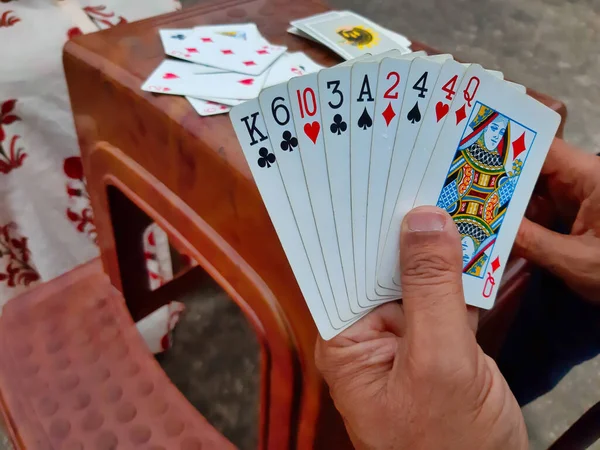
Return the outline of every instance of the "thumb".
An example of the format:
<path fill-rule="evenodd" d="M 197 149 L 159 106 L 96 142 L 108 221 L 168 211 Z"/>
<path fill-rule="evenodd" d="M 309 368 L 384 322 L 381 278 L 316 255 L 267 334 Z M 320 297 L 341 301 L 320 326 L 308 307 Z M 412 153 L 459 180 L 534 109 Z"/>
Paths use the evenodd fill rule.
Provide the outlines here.
<path fill-rule="evenodd" d="M 450 216 L 445 211 L 431 206 L 417 208 L 408 213 L 403 222 L 401 231 L 400 258 L 401 280 L 407 335 L 414 337 L 420 346 L 429 343 L 438 347 L 458 349 L 468 334 L 473 340 L 473 333 L 469 326 L 462 282 L 462 257 L 460 235 Z"/>

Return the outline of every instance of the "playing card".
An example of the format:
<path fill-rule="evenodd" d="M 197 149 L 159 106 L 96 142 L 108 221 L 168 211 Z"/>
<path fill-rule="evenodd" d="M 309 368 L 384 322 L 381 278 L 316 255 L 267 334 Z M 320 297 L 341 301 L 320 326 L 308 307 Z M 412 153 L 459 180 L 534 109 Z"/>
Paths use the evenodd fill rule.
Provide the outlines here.
<path fill-rule="evenodd" d="M 160 29 L 159 34 L 164 50 L 167 55 L 184 59 L 188 59 L 191 55 L 187 52 L 182 44 L 192 33 L 194 29 Z"/>
<path fill-rule="evenodd" d="M 337 234 L 343 269 L 348 291 L 348 296 L 351 310 L 355 313 L 361 313 L 367 309 L 359 305 L 356 293 L 352 231 L 350 161 L 350 131 L 349 124 L 351 111 L 350 104 L 351 72 L 352 62 L 347 62 L 319 72 L 318 77 L 319 98 L 323 123 L 323 134 L 333 209 Z M 365 56 L 353 61 L 360 61 Z"/>
<path fill-rule="evenodd" d="M 291 22 L 292 25 L 330 48 L 344 58 L 348 59 L 363 55 L 367 52 L 374 54 L 382 53 L 396 48 L 404 53 L 409 53 L 408 47 L 411 43 L 404 37 L 393 33 L 361 16 L 349 11 L 341 11 L 335 14 L 319 17 L 311 17 Z"/>
<path fill-rule="evenodd" d="M 410 54 L 400 58 L 384 58 L 380 65 L 376 101 L 368 180 L 368 187 L 366 225 L 366 291 L 368 299 L 375 300 L 380 296 L 396 295 L 397 291 L 378 287 L 376 281 L 377 262 L 382 214 L 392 154 L 402 105 L 409 72 L 412 61 L 418 55 Z"/>
<path fill-rule="evenodd" d="M 317 72 L 324 67 L 312 61 L 307 55 L 302 52 L 296 52 L 294 53 L 286 53 L 274 62 L 269 71 L 264 87 L 265 88 L 289 81 L 292 77 L 305 75 L 305 74 Z"/>
<path fill-rule="evenodd" d="M 236 106 L 244 102 L 246 100 L 231 99 L 216 97 L 210 97 L 206 96 L 208 97 L 203 97 L 199 99 L 202 100 L 209 102 L 216 103 L 228 106 Z M 194 98 L 192 97 L 185 97 L 188 98 Z"/>
<path fill-rule="evenodd" d="M 200 116 L 208 116 L 222 114 L 229 112 L 231 109 L 231 107 L 221 104 L 216 103 L 209 101 L 194 98 L 190 97 L 185 97 Z"/>
<path fill-rule="evenodd" d="M 547 153 L 560 123 L 559 114 L 519 91 L 513 86 L 490 76 L 479 66 L 472 66 L 466 73 L 439 137 L 414 205 L 436 205 L 451 214 L 462 238 L 463 268 L 463 285 L 467 304 L 489 309 L 493 306 L 500 281 L 515 237 Z"/>
<path fill-rule="evenodd" d="M 255 23 L 247 23 L 243 24 L 232 24 L 210 25 L 194 27 L 195 31 L 213 32 L 231 38 L 261 45 L 268 45 L 269 43 L 260 33 Z"/>
<path fill-rule="evenodd" d="M 344 320 L 352 320 L 355 316 L 350 307 L 348 287 L 353 287 L 345 278 L 336 230 L 333 207 L 329 182 L 328 168 L 326 159 L 320 109 L 318 98 L 319 91 L 318 87 L 317 74 L 313 73 L 302 77 L 294 78 L 288 83 L 288 90 L 294 124 L 299 146 L 300 155 L 313 213 L 328 274 L 340 316 Z"/>
<path fill-rule="evenodd" d="M 237 39 L 214 32 L 206 31 L 202 28 L 196 28 L 180 45 L 179 51 L 185 52 L 185 59 L 195 63 L 207 65 L 239 73 L 256 76 L 262 74 L 278 58 L 286 52 L 286 47 L 251 42 Z"/>
<path fill-rule="evenodd" d="M 279 169 L 276 146 L 272 146 L 263 118 L 258 99 L 254 99 L 232 109 L 230 116 L 233 126 L 262 198 L 299 286 L 319 331 L 323 339 L 329 339 L 353 322 L 345 324 L 337 318 L 337 313 L 325 271 L 321 274 L 314 272 L 305 250 Z M 326 281 L 317 285 L 316 276 L 324 277 Z"/>
<path fill-rule="evenodd" d="M 393 233 L 390 228 L 390 224 L 403 182 L 412 150 L 421 126 L 423 116 L 426 112 L 430 101 L 432 92 L 441 69 L 444 59 L 449 59 L 449 55 L 440 55 L 436 57 L 417 58 L 412 62 L 406 85 L 403 104 L 400 113 L 395 142 L 392 152 L 389 174 L 387 180 L 378 247 L 379 268 L 377 272 L 377 285 L 381 288 L 398 290 L 398 286 L 393 283 L 393 275 L 396 267 L 395 263 L 398 258 L 397 247 L 389 250 L 387 240 L 398 238 L 388 236 Z"/>
<path fill-rule="evenodd" d="M 260 91 L 266 79 L 266 73 L 257 77 L 235 73 L 227 73 L 215 68 L 172 60 L 165 60 L 159 65 L 142 86 L 142 90 L 159 93 L 175 95 L 182 95 L 206 99 L 220 98 L 240 99 L 245 100 L 255 98 Z"/>
<path fill-rule="evenodd" d="M 227 25 L 216 25 L 199 27 L 187 29 L 163 29 L 159 30 L 159 35 L 165 51 L 165 54 L 189 61 L 191 61 L 195 50 L 195 46 L 188 38 L 193 34 L 194 30 L 200 29 L 206 32 L 215 33 L 234 39 L 256 44 L 260 46 L 269 44 L 260 34 L 255 24 L 229 24 Z"/>

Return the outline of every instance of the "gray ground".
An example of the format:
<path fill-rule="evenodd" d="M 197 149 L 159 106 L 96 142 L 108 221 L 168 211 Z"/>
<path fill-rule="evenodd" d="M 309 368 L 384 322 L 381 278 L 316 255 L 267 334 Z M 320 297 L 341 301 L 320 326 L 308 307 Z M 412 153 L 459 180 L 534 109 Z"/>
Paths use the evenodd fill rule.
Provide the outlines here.
<path fill-rule="evenodd" d="M 502 70 L 508 78 L 566 101 L 570 115 L 566 130 L 566 139 L 593 152 L 600 151 L 600 85 L 597 80 L 600 69 L 600 0 L 402 0 L 329 0 L 332 6 L 339 9 L 352 9 L 387 27 L 454 54 L 457 58 L 480 63 L 488 68 Z M 257 369 L 257 345 L 239 312 L 215 286 L 208 286 L 202 295 L 191 296 L 186 300 L 188 312 L 175 332 L 175 348 L 160 360 L 171 378 L 202 413 L 241 448 L 255 448 Z M 589 407 L 600 400 L 600 357 L 576 368 L 551 392 L 524 408 L 533 450 L 545 449 Z M 184 0 L 184 6 L 194 4 L 199 0 Z M 0 450 L 4 448 L 0 432 Z"/>

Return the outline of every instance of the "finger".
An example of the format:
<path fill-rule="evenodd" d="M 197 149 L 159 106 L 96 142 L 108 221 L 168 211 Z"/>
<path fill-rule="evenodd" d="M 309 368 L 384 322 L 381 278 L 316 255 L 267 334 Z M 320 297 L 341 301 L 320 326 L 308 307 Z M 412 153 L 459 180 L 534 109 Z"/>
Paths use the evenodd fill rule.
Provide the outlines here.
<path fill-rule="evenodd" d="M 558 188 L 558 192 L 581 201 L 591 194 L 594 188 L 595 181 L 598 173 L 599 162 L 597 156 L 589 154 L 570 145 L 561 139 L 556 138 L 553 143 L 549 151 L 541 173 L 550 177 L 551 181 L 555 189 Z"/>
<path fill-rule="evenodd" d="M 585 256 L 591 251 L 587 243 L 574 236 L 559 234 L 524 218 L 516 236 L 514 249 L 515 253 L 552 272 L 562 278 L 568 280 L 573 279 L 581 266 L 587 264 Z"/>
<path fill-rule="evenodd" d="M 406 319 L 407 335 L 417 340 L 419 344 L 429 343 L 446 348 L 459 345 L 465 336 L 463 332 L 467 331 L 473 336 L 469 325 L 462 284 L 462 258 L 460 236 L 450 216 L 444 211 L 438 208 L 428 206 L 415 209 L 408 214 L 403 222 L 401 232 L 400 261 L 404 311 Z"/>
<path fill-rule="evenodd" d="M 331 387 L 337 380 L 355 377 L 359 368 L 372 367 L 370 376 L 377 377 L 380 371 L 388 369 L 391 365 L 396 351 L 398 338 L 404 331 L 404 313 L 398 302 L 392 302 L 379 307 L 329 341 L 325 341 L 319 337 L 315 349 L 315 361 L 318 368 Z"/>

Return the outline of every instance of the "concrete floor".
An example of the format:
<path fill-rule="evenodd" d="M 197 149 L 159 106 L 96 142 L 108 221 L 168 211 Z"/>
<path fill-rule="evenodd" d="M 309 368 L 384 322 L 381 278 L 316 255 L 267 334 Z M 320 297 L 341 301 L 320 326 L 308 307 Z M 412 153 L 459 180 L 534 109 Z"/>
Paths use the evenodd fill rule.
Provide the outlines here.
<path fill-rule="evenodd" d="M 569 118 L 566 129 L 566 139 L 592 152 L 600 152 L 600 84 L 597 78 L 600 71 L 600 0 L 402 0 L 329 0 L 333 8 L 354 10 L 389 28 L 454 54 L 457 58 L 482 64 L 488 68 L 502 70 L 508 78 L 563 100 L 569 108 Z M 173 381 L 201 412 L 240 448 L 247 449 L 255 448 L 256 438 L 258 371 L 258 346 L 239 311 L 215 285 L 209 285 L 200 294 L 185 299 L 189 311 L 175 332 L 175 347 L 159 360 Z M 554 390 L 524 408 L 532 450 L 545 449 L 589 407 L 600 400 L 600 357 L 574 368 Z M 0 450 L 7 448 L 0 432 Z M 184 0 L 185 7 L 199 0 Z M 592 448 L 600 449 L 599 443 Z"/>

